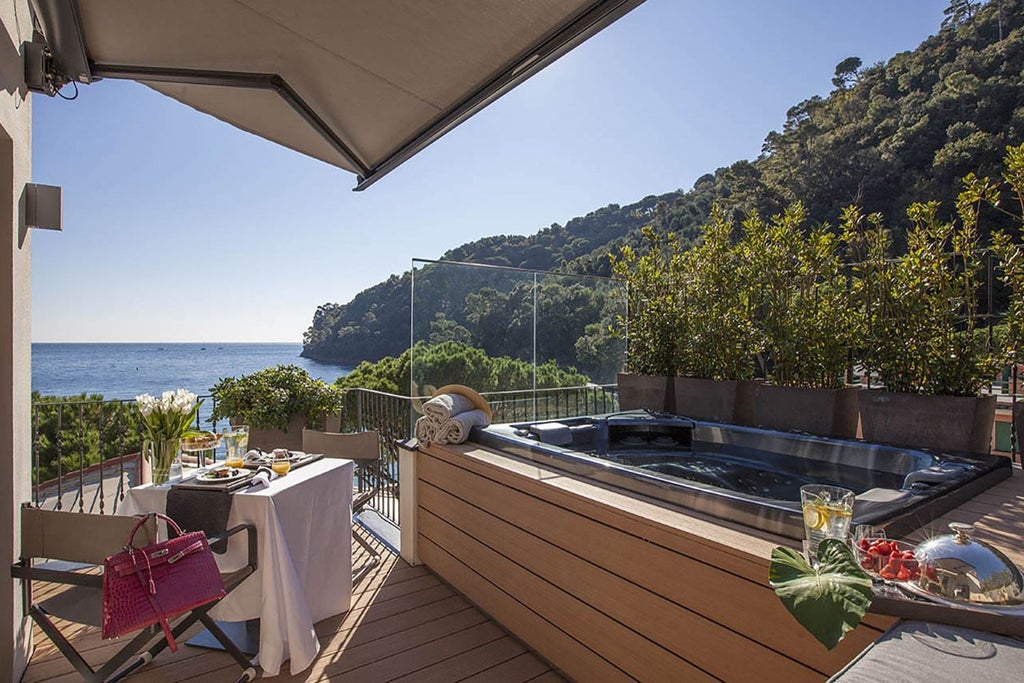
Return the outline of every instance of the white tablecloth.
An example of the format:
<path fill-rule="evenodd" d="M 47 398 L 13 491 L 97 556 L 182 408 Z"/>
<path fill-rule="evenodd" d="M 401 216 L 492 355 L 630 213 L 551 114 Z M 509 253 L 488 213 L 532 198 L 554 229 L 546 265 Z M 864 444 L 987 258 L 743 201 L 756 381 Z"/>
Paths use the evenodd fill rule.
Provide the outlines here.
<path fill-rule="evenodd" d="M 279 674 L 282 661 L 289 659 L 292 675 L 307 668 L 320 650 L 313 623 L 348 610 L 351 602 L 351 515 L 353 464 L 350 460 L 324 459 L 307 465 L 273 481 L 267 490 L 234 493 L 228 527 L 241 523 L 254 523 L 258 536 L 258 569 L 210 613 L 217 620 L 236 621 L 260 618 L 259 663 L 268 677 Z M 117 514 L 134 514 L 165 510 L 167 487 L 145 485 L 130 489 Z M 245 565 L 247 545 L 246 533 L 233 535 L 227 554 L 215 556 L 223 572 Z"/>

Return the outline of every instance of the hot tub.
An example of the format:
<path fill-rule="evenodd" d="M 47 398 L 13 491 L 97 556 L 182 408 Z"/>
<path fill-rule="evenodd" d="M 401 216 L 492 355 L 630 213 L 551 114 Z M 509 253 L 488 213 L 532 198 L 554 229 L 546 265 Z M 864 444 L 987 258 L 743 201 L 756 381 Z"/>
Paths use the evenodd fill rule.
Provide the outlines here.
<path fill-rule="evenodd" d="M 796 539 L 804 538 L 799 488 L 808 483 L 832 484 L 852 489 L 857 495 L 852 524 L 870 524 L 885 527 L 891 537 L 903 536 L 926 524 L 1013 473 L 1009 459 L 998 456 L 947 454 L 692 420 L 687 417 L 641 411 L 531 423 L 503 424 L 474 429 L 470 439 L 485 446 L 750 527 Z"/>

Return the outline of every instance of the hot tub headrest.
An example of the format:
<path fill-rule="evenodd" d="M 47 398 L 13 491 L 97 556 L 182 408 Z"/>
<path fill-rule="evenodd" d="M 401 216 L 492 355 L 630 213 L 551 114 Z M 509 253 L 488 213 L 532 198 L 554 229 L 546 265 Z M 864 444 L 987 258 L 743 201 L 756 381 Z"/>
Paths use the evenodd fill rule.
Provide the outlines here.
<path fill-rule="evenodd" d="M 528 430 L 536 436 L 543 443 L 559 446 L 567 446 L 572 445 L 573 441 L 571 429 L 568 425 L 558 422 L 547 422 L 530 425 Z"/>

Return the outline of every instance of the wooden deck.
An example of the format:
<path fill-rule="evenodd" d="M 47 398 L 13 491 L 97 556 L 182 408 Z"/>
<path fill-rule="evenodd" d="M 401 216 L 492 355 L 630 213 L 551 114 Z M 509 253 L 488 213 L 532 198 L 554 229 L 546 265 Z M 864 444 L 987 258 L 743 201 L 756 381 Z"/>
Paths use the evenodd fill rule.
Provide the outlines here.
<path fill-rule="evenodd" d="M 561 675 L 426 567 L 412 567 L 388 553 L 383 564 L 356 587 L 350 612 L 316 624 L 323 651 L 310 669 L 295 676 L 283 674 L 272 681 L 509 681 L 563 681 Z M 664 510 L 634 501 L 635 510 L 621 509 L 597 538 L 575 521 L 557 526 L 566 532 L 558 542 L 584 555 L 587 546 L 608 549 L 598 568 L 645 575 L 633 579 L 632 597 L 621 606 L 640 615 L 633 627 L 652 639 L 672 641 L 667 651 L 683 651 L 686 641 L 702 641 L 707 649 L 747 634 L 765 652 L 753 652 L 760 658 L 806 658 L 807 678 L 822 680 L 837 664 L 785 619 L 763 618 L 777 602 L 767 589 L 764 559 L 771 544 L 762 540 L 757 545 L 758 566 L 749 569 L 750 559 L 736 549 L 754 542 L 745 535 L 716 525 L 717 563 L 728 570 L 730 584 L 709 581 L 698 594 L 684 596 L 686 570 L 707 573 L 707 568 L 678 556 L 669 565 L 638 562 L 639 553 L 621 553 L 620 542 L 668 548 L 680 544 L 681 533 L 699 537 L 700 520 L 679 520 Z M 1018 467 L 1013 475 L 910 537 L 915 540 L 945 532 L 948 520 L 974 523 L 976 537 L 996 545 L 1020 566 L 1024 565 L 1024 475 Z M 127 680 L 140 682 L 233 681 L 240 671 L 228 655 L 183 646 L 178 653 L 163 652 L 153 663 Z M 35 655 L 23 681 L 77 681 L 79 677 L 37 630 Z M 502 528 L 491 540 L 498 548 L 511 544 L 519 548 L 526 536 L 508 534 L 505 520 L 490 520 L 483 526 L 476 524 L 475 511 L 461 504 L 458 529 L 483 531 L 495 524 Z M 685 625 L 673 611 L 647 609 L 662 599 L 641 601 L 637 592 L 661 585 L 674 602 L 693 604 Z M 531 552 L 517 556 L 527 566 L 538 562 L 555 572 L 576 572 L 577 584 L 586 567 L 568 556 L 553 561 L 531 546 Z M 101 661 L 114 646 L 99 639 L 96 629 L 80 628 L 75 640 L 91 661 Z M 480 605 L 521 628 L 516 613 L 507 613 L 508 595 L 492 588 L 481 593 Z M 745 657 L 733 657 L 712 675 L 725 680 L 744 680 L 755 658 L 748 650 Z M 579 487 L 563 477 L 550 477 L 534 484 L 555 487 L 544 496 L 555 499 Z M 638 525 L 635 519 L 623 527 L 623 517 L 635 512 L 652 519 L 634 541 L 618 538 Z M 458 578 L 454 562 L 426 541 L 427 558 Z M 550 626 L 550 640 L 537 648 L 553 647 L 557 657 L 566 652 L 565 634 Z M 592 628 L 599 621 L 578 606 L 570 611 L 576 628 Z M 591 603 L 623 602 L 623 593 L 604 590 L 585 596 Z M 869 640 L 881 633 L 892 618 L 872 614 L 868 619 Z M 851 659 L 864 643 L 852 637 L 835 655 Z M 441 525 L 425 512 L 421 532 L 434 533 Z M 469 595 L 474 585 L 464 577 L 452 582 Z M 540 593 L 529 598 L 550 602 L 559 610 L 566 605 Z M 647 680 L 679 680 L 680 667 L 670 676 L 651 675 Z M 438 499 L 441 489 L 423 492 L 425 504 Z M 492 577 L 497 584 L 512 575 L 504 568 Z M 761 668 L 758 679 L 771 681 L 774 672 Z M 456 472 L 445 472 L 446 489 L 452 486 Z M 422 486 L 430 487 L 431 472 L 427 467 Z M 552 529 L 551 515 L 544 517 L 544 528 Z M 469 495 L 474 487 L 461 486 L 462 495 Z M 684 521 L 686 529 L 672 529 Z M 698 550 L 691 542 L 687 552 Z"/>
<path fill-rule="evenodd" d="M 917 544 L 931 537 L 950 533 L 948 522 L 965 522 L 974 526 L 971 536 L 994 546 L 1003 552 L 1019 567 L 1024 567 L 1024 473 L 1019 466 L 1015 466 L 1011 477 L 1002 481 L 948 513 L 924 526 L 908 538 Z"/>
<path fill-rule="evenodd" d="M 285 681 L 428 681 L 449 682 L 460 681 L 516 683 L 530 681 L 549 683 L 564 680 L 548 665 L 425 567 L 412 567 L 385 549 L 384 562 L 355 587 L 351 611 L 316 624 L 322 650 L 310 669 L 293 676 L 287 674 L 287 662 L 280 676 L 267 680 Z M 125 680 L 146 683 L 234 681 L 241 672 L 235 661 L 225 654 L 182 645 L 177 653 L 165 651 L 149 665 Z M 23 680 L 27 683 L 46 681 L 64 683 L 81 679 L 37 627 L 35 634 L 36 650 Z M 117 647 L 117 641 L 101 641 L 97 628 L 79 627 L 73 641 L 91 663 L 101 660 Z M 356 566 L 363 560 L 361 553 L 353 555 Z"/>

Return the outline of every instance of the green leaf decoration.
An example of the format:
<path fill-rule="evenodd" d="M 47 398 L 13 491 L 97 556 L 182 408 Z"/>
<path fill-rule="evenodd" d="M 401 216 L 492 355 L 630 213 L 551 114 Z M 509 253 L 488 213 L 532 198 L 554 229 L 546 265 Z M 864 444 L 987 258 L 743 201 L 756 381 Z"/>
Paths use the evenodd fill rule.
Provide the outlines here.
<path fill-rule="evenodd" d="M 838 539 L 824 539 L 818 548 L 819 567 L 812 567 L 798 551 L 784 547 L 773 548 L 769 572 L 771 585 L 782 602 L 797 621 L 828 649 L 834 648 L 846 634 L 857 626 L 870 607 L 873 595 L 871 578 L 858 565 L 848 545 Z"/>

